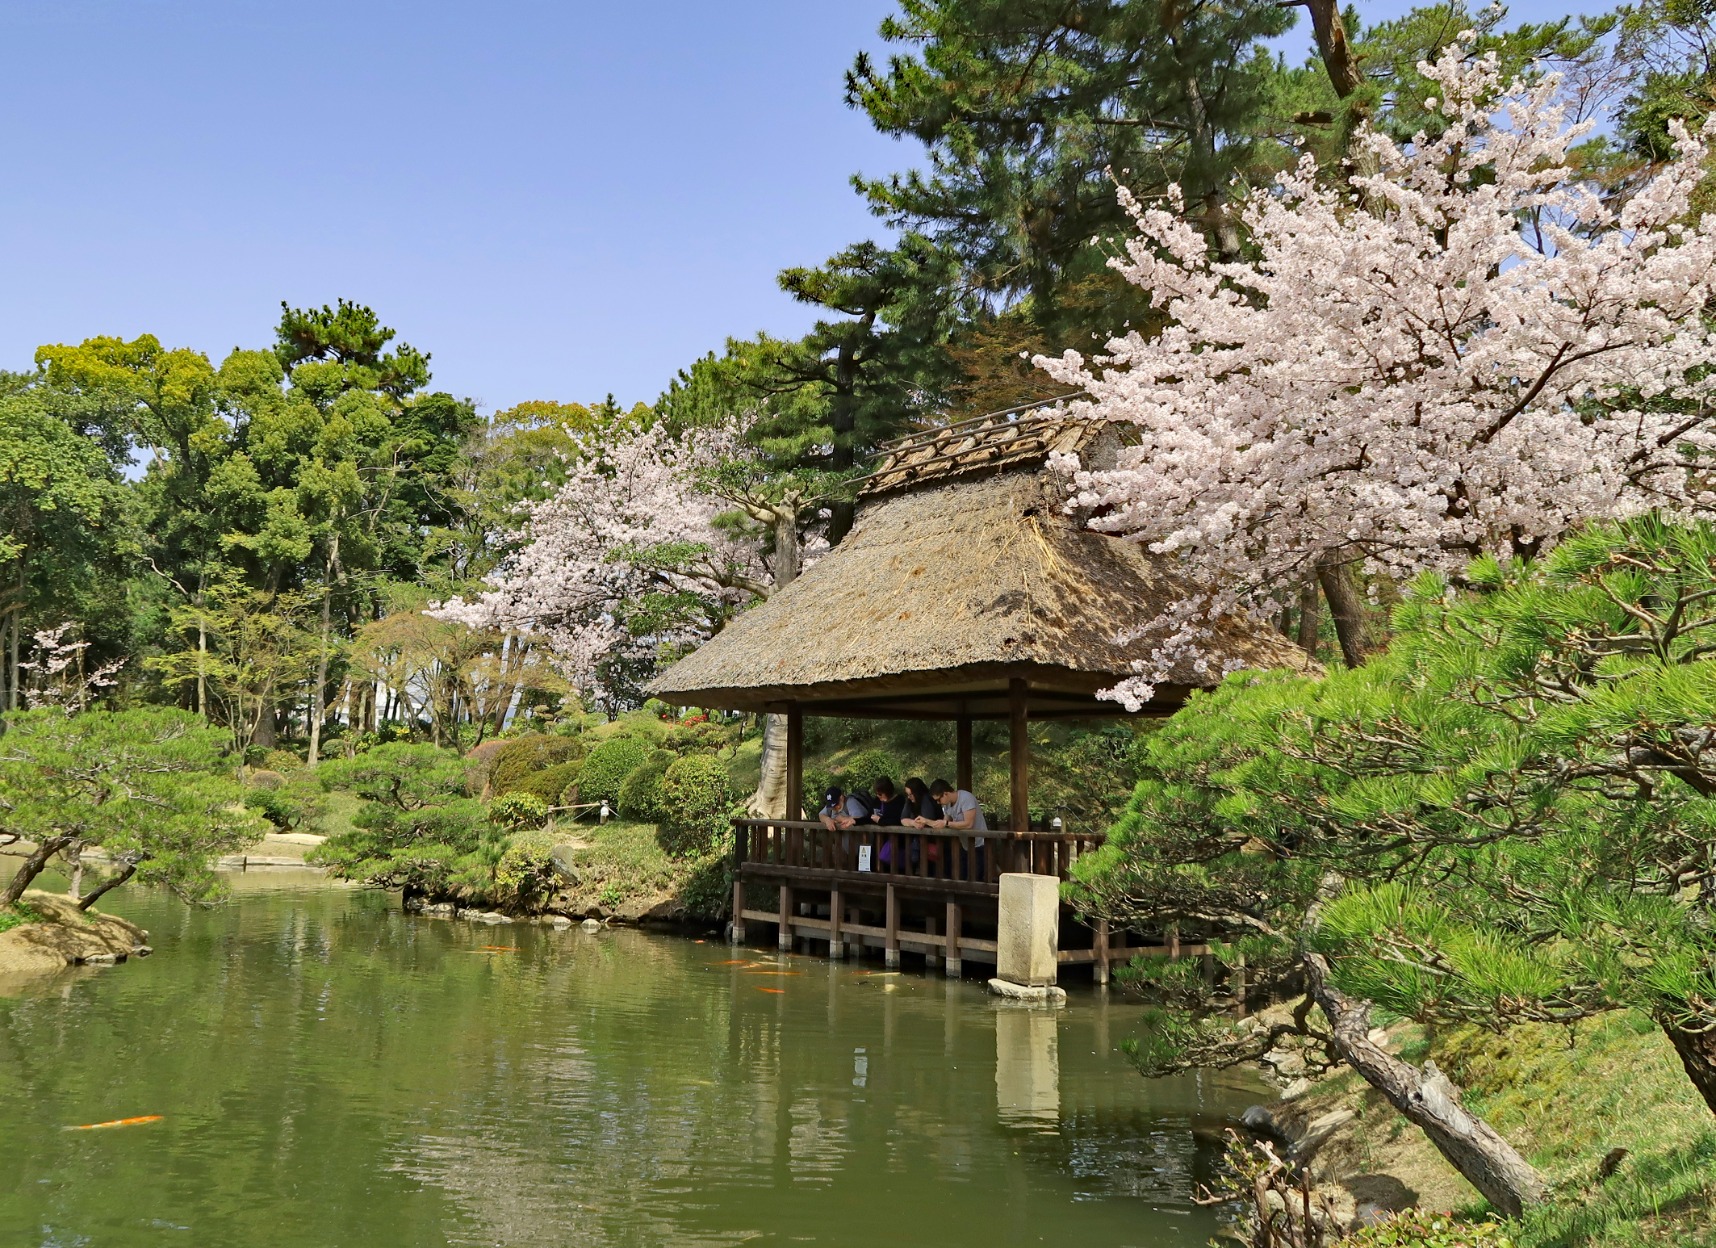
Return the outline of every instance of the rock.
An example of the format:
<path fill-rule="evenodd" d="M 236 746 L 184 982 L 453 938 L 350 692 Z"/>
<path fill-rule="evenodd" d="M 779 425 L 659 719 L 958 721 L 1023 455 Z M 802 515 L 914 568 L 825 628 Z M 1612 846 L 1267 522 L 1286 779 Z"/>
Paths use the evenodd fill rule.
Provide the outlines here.
<path fill-rule="evenodd" d="M 421 912 L 425 917 L 450 919 L 455 916 L 457 909 L 452 903 L 443 902 L 424 905 Z"/>
<path fill-rule="evenodd" d="M 575 885 L 582 883 L 582 875 L 575 864 L 575 854 L 578 846 L 567 844 L 553 846 L 549 854 L 550 863 L 557 874 L 564 879 Z"/>
<path fill-rule="evenodd" d="M 1322 1115 L 1308 1123 L 1304 1133 L 1295 1143 L 1290 1154 L 1293 1160 L 1302 1163 L 1307 1162 L 1341 1129 L 1357 1118 L 1357 1113 L 1350 1109 L 1338 1109 Z"/>
<path fill-rule="evenodd" d="M 573 926 L 572 920 L 564 915 L 555 914 L 543 916 L 543 922 L 557 930 L 564 930 Z"/>
<path fill-rule="evenodd" d="M 489 925 L 510 924 L 513 920 L 508 916 L 499 912 L 490 911 L 477 915 L 477 920 Z"/>
<path fill-rule="evenodd" d="M 1281 1100 L 1291 1100 L 1304 1095 L 1312 1089 L 1312 1082 L 1307 1078 L 1301 1077 L 1292 1081 L 1281 1091 Z"/>
<path fill-rule="evenodd" d="M 89 965 L 115 965 L 124 960 L 124 956 L 110 952 L 90 953 L 78 960 L 82 963 Z"/>
<path fill-rule="evenodd" d="M 142 944 L 135 947 L 132 952 L 132 956 L 139 957 L 147 957 L 152 955 L 154 951 L 152 947 L 146 944 Z"/>
<path fill-rule="evenodd" d="M 581 925 L 581 929 L 586 933 L 594 933 L 599 932 L 602 928 L 602 923 L 598 920 L 594 918 L 586 918 Z"/>
<path fill-rule="evenodd" d="M 1261 1105 L 1254 1105 L 1247 1108 L 1242 1114 L 1240 1119 L 1242 1126 L 1256 1136 L 1279 1143 L 1285 1143 L 1288 1137 L 1269 1109 Z"/>
<path fill-rule="evenodd" d="M 1065 1005 L 1068 997 L 1064 989 L 1053 985 L 1023 986 L 996 977 L 987 981 L 990 993 L 1006 999 L 1056 1007 Z"/>

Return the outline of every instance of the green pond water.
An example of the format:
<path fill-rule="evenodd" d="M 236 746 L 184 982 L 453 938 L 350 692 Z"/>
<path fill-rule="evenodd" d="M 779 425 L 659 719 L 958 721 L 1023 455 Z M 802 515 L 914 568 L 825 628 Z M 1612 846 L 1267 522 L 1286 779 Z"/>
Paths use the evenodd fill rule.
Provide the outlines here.
<path fill-rule="evenodd" d="M 403 916 L 392 896 L 252 874 L 229 906 L 199 911 L 147 892 L 114 897 L 109 908 L 148 927 L 157 956 L 116 968 L 71 972 L 0 1004 L 0 1246 L 186 1245 L 232 1248 L 467 1245 L 536 1246 L 804 1244 L 835 1245 L 1202 1245 L 1217 1229 L 1217 1214 L 1191 1199 L 1220 1156 L 1220 1128 L 1257 1095 L 1230 1075 L 1143 1082 L 1116 1051 L 1138 1009 L 1082 987 L 1058 1015 L 997 1004 L 979 983 L 741 950 L 667 935 L 471 925 Z M 89 1132 L 69 1126 L 154 1114 L 158 1122 Z"/>

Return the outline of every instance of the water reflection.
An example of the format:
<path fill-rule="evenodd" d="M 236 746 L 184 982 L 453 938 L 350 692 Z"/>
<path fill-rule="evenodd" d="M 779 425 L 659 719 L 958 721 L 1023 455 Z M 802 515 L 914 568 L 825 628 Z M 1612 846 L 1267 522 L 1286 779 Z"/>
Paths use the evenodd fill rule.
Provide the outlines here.
<path fill-rule="evenodd" d="M 1246 1092 L 1209 1078 L 1143 1082 L 1112 1052 L 1132 1012 L 1085 993 L 1062 1013 L 998 1007 L 979 986 L 806 959 L 735 956 L 726 946 L 636 934 L 481 928 L 403 917 L 383 895 L 326 891 L 255 894 L 220 912 L 195 912 L 144 894 L 121 906 L 153 931 L 158 957 L 0 1005 L 0 1129 L 18 1173 L 0 1199 L 0 1244 L 157 1244 L 159 1223 L 187 1227 L 190 1242 L 297 1248 L 364 1243 L 396 1245 L 895 1244 L 1204 1244 L 1216 1225 L 1190 1196 L 1216 1162 L 1218 1126 L 1246 1102 Z M 148 1111 L 169 1115 L 154 1127 L 75 1140 L 58 1126 Z"/>

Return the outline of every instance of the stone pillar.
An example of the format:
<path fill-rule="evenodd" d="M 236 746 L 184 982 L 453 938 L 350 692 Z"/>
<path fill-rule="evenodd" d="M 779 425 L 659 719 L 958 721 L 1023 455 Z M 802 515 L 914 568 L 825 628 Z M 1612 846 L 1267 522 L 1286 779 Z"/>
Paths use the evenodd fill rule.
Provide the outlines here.
<path fill-rule="evenodd" d="M 1021 873 L 1004 873 L 1000 878 L 997 966 L 997 978 L 1017 985 L 1034 987 L 1052 985 L 1056 982 L 1058 971 L 1059 880 L 1055 877 Z"/>

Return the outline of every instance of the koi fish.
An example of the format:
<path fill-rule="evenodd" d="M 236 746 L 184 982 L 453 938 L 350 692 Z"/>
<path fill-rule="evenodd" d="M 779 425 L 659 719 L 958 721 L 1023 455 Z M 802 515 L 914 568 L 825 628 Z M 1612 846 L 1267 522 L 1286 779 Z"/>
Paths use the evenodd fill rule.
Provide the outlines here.
<path fill-rule="evenodd" d="M 147 1124 L 162 1120 L 165 1115 L 155 1114 L 130 1117 L 120 1119 L 66 1127 L 65 1130 L 93 1130 L 123 1127 Z"/>
<path fill-rule="evenodd" d="M 765 970 L 746 970 L 744 973 L 762 976 L 801 976 L 805 972 L 797 971 Z"/>
<path fill-rule="evenodd" d="M 759 986 L 758 991 L 765 993 L 780 995 L 784 994 L 787 990 L 763 986 Z"/>
<path fill-rule="evenodd" d="M 514 946 L 497 946 L 489 945 L 480 947 L 479 952 L 514 952 L 518 951 L 518 947 Z"/>
<path fill-rule="evenodd" d="M 711 964 L 717 966 L 750 965 L 745 959 L 734 959 Z"/>

